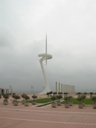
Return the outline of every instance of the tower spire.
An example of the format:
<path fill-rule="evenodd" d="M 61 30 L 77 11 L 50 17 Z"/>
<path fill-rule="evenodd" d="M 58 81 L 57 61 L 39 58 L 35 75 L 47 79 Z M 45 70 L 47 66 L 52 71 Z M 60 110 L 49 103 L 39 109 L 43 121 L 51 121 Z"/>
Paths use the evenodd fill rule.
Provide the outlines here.
<path fill-rule="evenodd" d="M 47 35 L 46 33 L 46 39 L 45 46 L 45 50 L 46 56 L 47 54 Z M 47 64 L 47 56 L 46 57 L 46 66 Z"/>
<path fill-rule="evenodd" d="M 46 35 L 46 55 L 47 53 L 47 33 Z"/>
<path fill-rule="evenodd" d="M 46 93 L 51 91 L 49 85 L 46 75 L 44 70 L 43 61 L 46 61 L 46 66 L 47 64 L 47 59 L 52 59 L 52 55 L 48 54 L 47 53 L 47 35 L 46 33 L 45 46 L 45 53 L 41 54 L 40 54 L 37 56 L 42 58 L 39 60 L 41 67 L 44 78 L 45 79 L 46 87 L 44 91 L 38 94 L 46 94 Z"/>

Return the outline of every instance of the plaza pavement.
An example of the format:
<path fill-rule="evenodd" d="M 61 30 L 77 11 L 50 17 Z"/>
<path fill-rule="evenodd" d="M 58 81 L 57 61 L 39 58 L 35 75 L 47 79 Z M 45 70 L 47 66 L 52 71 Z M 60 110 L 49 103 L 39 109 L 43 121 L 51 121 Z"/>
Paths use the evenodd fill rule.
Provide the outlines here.
<path fill-rule="evenodd" d="M 0 128 L 96 128 L 96 109 L 94 109 L 93 110 L 92 105 L 84 105 L 86 106 L 82 109 L 79 109 L 77 104 L 69 107 L 71 108 L 65 108 L 64 105 L 58 106 L 56 108 L 52 108 L 51 105 L 46 106 L 42 107 L 35 107 L 38 105 L 35 105 L 35 106 L 31 104 L 27 107 L 26 107 L 20 103 L 19 104 L 18 106 L 13 106 L 12 102 L 12 98 L 10 96 L 9 100 L 9 104 L 7 105 L 3 105 L 3 99 L 4 98 L 0 99 Z M 41 98 L 46 97 L 40 95 L 39 98 Z"/>

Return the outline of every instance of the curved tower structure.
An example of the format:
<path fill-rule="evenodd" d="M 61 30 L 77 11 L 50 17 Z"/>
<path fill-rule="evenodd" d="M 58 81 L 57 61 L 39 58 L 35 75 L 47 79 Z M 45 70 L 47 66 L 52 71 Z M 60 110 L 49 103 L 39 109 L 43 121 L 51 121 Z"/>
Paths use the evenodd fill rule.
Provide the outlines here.
<path fill-rule="evenodd" d="M 48 54 L 47 53 L 47 35 L 46 38 L 46 44 L 45 53 L 41 54 L 40 54 L 37 56 L 42 58 L 39 60 L 41 67 L 44 78 L 45 79 L 46 87 L 44 91 L 38 94 L 46 94 L 46 93 L 51 91 L 49 85 L 45 72 L 43 63 L 44 59 L 46 61 L 46 65 L 47 65 L 47 61 L 48 59 L 52 59 L 52 55 Z"/>

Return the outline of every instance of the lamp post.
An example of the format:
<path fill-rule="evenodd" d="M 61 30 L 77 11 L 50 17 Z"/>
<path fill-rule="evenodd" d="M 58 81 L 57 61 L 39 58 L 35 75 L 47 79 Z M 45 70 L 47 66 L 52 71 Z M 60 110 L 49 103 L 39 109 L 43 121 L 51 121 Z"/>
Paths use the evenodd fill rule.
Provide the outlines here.
<path fill-rule="evenodd" d="M 11 87 L 11 85 L 9 85 L 8 93 L 10 93 Z"/>
<path fill-rule="evenodd" d="M 32 93 L 32 85 L 31 87 L 31 95 Z"/>
<path fill-rule="evenodd" d="M 34 93 L 34 88 L 35 87 L 31 86 L 31 94 L 32 92 L 32 87 L 33 89 L 33 95 Z"/>

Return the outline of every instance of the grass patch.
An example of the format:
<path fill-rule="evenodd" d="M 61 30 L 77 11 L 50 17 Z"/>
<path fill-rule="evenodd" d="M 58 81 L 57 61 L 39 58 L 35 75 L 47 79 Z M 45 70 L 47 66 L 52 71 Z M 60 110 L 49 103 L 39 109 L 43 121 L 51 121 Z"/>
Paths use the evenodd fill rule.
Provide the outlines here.
<path fill-rule="evenodd" d="M 45 98 L 41 99 L 36 99 L 36 103 L 46 103 L 54 101 L 50 99 L 52 98 Z M 93 101 L 91 99 L 87 98 L 88 99 L 84 99 L 85 104 L 88 105 L 86 104 L 91 105 L 93 104 Z M 72 104 L 79 104 L 79 101 L 75 98 L 74 98 L 70 100 L 74 103 Z M 32 100 L 30 100 L 26 102 L 32 103 Z M 62 102 L 62 104 L 65 104 L 65 102 Z"/>
<path fill-rule="evenodd" d="M 45 103 L 52 102 L 51 98 L 45 98 L 41 99 L 36 99 L 36 103 Z M 32 100 L 29 100 L 31 101 L 27 101 L 30 103 L 32 103 Z"/>
<path fill-rule="evenodd" d="M 89 99 L 84 99 L 85 104 L 92 105 L 93 103 L 93 101 L 92 100 L 88 98 Z M 74 103 L 72 104 L 79 104 L 79 101 L 75 98 L 74 98 L 70 100 Z M 61 103 L 64 104 L 65 104 L 65 102 Z"/>

